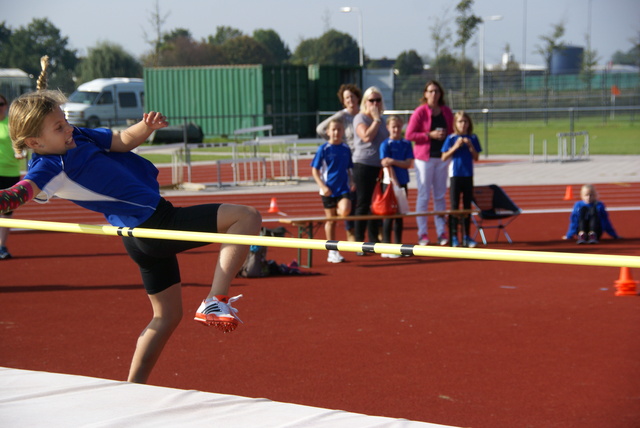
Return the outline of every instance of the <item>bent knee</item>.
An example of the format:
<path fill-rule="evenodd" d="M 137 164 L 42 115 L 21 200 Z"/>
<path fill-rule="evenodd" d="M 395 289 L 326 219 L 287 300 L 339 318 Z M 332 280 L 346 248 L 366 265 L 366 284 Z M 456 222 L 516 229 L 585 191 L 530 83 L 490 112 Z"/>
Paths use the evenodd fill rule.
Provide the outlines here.
<path fill-rule="evenodd" d="M 244 206 L 246 212 L 243 217 L 249 227 L 252 227 L 255 233 L 259 233 L 260 229 L 262 225 L 262 216 L 259 211 L 255 208 L 250 206 Z"/>
<path fill-rule="evenodd" d="M 218 231 L 222 233 L 227 233 L 231 232 L 241 234 L 258 234 L 262 225 L 262 216 L 256 208 L 250 206 L 227 204 L 223 204 L 220 208 L 218 214 Z"/>

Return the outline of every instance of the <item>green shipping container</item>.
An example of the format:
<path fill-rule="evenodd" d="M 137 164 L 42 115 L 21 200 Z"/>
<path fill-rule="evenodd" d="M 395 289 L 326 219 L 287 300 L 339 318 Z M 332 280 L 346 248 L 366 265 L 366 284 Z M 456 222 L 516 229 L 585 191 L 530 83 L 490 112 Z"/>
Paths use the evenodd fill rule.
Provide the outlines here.
<path fill-rule="evenodd" d="M 361 71 L 360 67 L 331 66 L 309 65 L 308 70 L 311 94 L 310 98 L 318 111 L 336 111 L 343 108 L 339 101 L 337 94 L 339 87 L 343 84 L 351 83 L 361 88 L 362 86 Z"/>
<path fill-rule="evenodd" d="M 312 131 L 314 119 L 308 100 L 308 79 L 306 67 L 275 67 L 258 65 L 240 66 L 182 67 L 148 68 L 144 70 L 145 92 L 147 110 L 154 110 L 163 112 L 173 124 L 192 122 L 202 127 L 204 135 L 232 135 L 234 130 L 268 124 L 274 124 L 273 135 L 294 134 L 306 136 Z"/>
<path fill-rule="evenodd" d="M 265 123 L 274 125 L 274 134 L 282 135 L 295 134 L 301 137 L 308 137 L 315 134 L 315 108 L 309 101 L 309 83 L 306 66 L 265 66 L 262 68 Z"/>

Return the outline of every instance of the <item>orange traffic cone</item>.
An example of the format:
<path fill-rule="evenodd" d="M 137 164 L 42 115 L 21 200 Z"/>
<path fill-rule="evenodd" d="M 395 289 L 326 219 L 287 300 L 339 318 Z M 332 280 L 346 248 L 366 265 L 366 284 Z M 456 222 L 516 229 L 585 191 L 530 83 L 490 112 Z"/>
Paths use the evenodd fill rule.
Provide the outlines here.
<path fill-rule="evenodd" d="M 572 186 L 567 186 L 566 189 L 565 195 L 563 199 L 564 200 L 566 201 L 573 200 Z"/>
<path fill-rule="evenodd" d="M 271 198 L 270 206 L 268 212 L 269 213 L 278 213 L 279 211 L 279 210 L 276 199 L 274 196 L 273 198 Z"/>
<path fill-rule="evenodd" d="M 622 267 L 620 273 L 619 279 L 615 282 L 615 286 L 617 290 L 615 294 L 617 296 L 634 296 L 638 295 L 636 287 L 638 281 L 633 280 L 631 276 L 630 268 L 626 267 Z"/>

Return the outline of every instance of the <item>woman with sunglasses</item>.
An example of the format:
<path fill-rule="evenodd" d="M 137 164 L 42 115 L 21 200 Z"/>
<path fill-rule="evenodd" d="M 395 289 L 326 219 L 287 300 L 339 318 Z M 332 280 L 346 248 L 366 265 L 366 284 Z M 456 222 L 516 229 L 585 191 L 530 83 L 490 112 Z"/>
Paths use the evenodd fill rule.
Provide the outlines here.
<path fill-rule="evenodd" d="M 446 105 L 443 89 L 439 82 L 431 80 L 425 85 L 420 106 L 415 109 L 409 120 L 405 134 L 406 139 L 414 142 L 414 146 L 416 181 L 418 192 L 416 204 L 416 212 L 428 212 L 429 199 L 433 191 L 433 205 L 435 211 L 442 211 L 446 209 L 446 198 L 449 160 L 445 161 L 441 160 L 441 149 L 447 136 L 453 132 L 453 114 L 450 108 Z M 444 216 L 435 216 L 435 223 L 438 244 L 443 246 L 449 244 L 446 232 L 446 222 Z M 427 225 L 427 217 L 416 217 L 419 245 L 428 245 L 429 241 Z"/>
<path fill-rule="evenodd" d="M 7 115 L 9 104 L 5 96 L 0 93 L 0 189 L 8 188 L 14 185 L 20 180 L 21 164 L 20 160 L 24 156 L 20 153 L 14 152 L 8 130 L 8 117 Z M 0 227 L 0 260 L 8 259 L 12 257 L 7 248 L 6 245 L 10 230 L 9 228 Z M 13 213 L 9 212 L 4 214 L 0 215 L 1 218 L 10 218 Z"/>
<path fill-rule="evenodd" d="M 355 215 L 369 215 L 372 196 L 381 167 L 379 151 L 381 143 L 390 136 L 383 122 L 384 102 L 380 90 L 375 87 L 369 87 L 363 94 L 359 112 L 354 118 L 353 125 L 355 129 L 353 160 L 354 165 L 353 174 L 357 197 Z M 378 242 L 379 221 L 355 221 L 355 240 L 362 243 L 365 239 L 365 230 L 368 230 L 368 242 Z M 358 255 L 366 254 L 359 251 Z"/>

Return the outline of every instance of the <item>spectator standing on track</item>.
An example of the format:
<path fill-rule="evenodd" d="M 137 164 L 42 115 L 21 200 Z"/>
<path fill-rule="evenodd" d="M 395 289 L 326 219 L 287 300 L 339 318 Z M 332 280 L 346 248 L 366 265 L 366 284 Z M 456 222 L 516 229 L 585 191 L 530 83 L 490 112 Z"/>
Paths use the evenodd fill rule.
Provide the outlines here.
<path fill-rule="evenodd" d="M 353 164 L 349 147 L 343 141 L 344 128 L 342 119 L 337 118 L 330 121 L 327 131 L 330 140 L 319 147 L 312 162 L 312 175 L 319 187 L 323 205 L 326 217 L 347 216 L 351 213 L 351 201 L 349 197 L 350 192 L 353 188 L 352 172 Z M 336 225 L 334 221 L 326 221 L 325 226 L 326 240 L 335 240 L 335 233 Z M 338 250 L 329 250 L 327 261 L 331 263 L 340 263 L 344 261 Z"/>
<path fill-rule="evenodd" d="M 469 115 L 463 111 L 458 111 L 454 116 L 454 133 L 448 136 L 442 147 L 442 159 L 446 161 L 452 158 L 450 185 L 450 202 L 452 211 L 459 209 L 460 198 L 462 195 L 463 209 L 470 210 L 473 197 L 473 162 L 478 160 L 481 147 L 478 138 L 473 132 L 473 124 Z M 462 222 L 461 229 L 463 234 L 462 247 L 475 247 L 476 243 L 470 236 L 470 215 L 461 217 Z M 456 247 L 460 245 L 457 237 L 459 220 L 457 216 L 450 215 L 449 220 L 452 233 L 451 240 L 451 246 Z"/>
<path fill-rule="evenodd" d="M 409 120 L 405 134 L 406 139 L 414 142 L 416 181 L 418 192 L 416 203 L 416 212 L 427 212 L 432 191 L 434 211 L 444 211 L 446 207 L 446 196 L 449 162 L 441 160 L 441 148 L 447 136 L 453 132 L 453 114 L 450 108 L 446 105 L 444 91 L 439 82 L 431 80 L 425 86 L 420 106 L 416 108 Z M 435 216 L 435 221 L 438 243 L 443 246 L 448 244 L 445 216 Z M 417 217 L 418 235 L 419 245 L 429 245 L 427 217 Z"/>
<path fill-rule="evenodd" d="M 328 118 L 319 124 L 316 129 L 317 134 L 323 139 L 328 140 L 329 136 L 326 131 L 330 122 L 335 119 L 342 119 L 344 127 L 344 139 L 353 154 L 354 149 L 355 132 L 353 122 L 354 117 L 359 113 L 362 94 L 361 90 L 355 84 L 342 84 L 338 91 L 337 96 L 344 108 Z M 347 234 L 347 238 L 350 242 L 355 240 L 354 227 L 354 222 L 350 220 L 345 220 L 345 229 Z M 350 192 L 351 205 L 355 205 L 356 199 L 356 192 Z"/>
<path fill-rule="evenodd" d="M 0 189 L 11 187 L 20 180 L 21 166 L 20 160 L 24 158 L 22 152 L 15 152 L 12 145 L 9 133 L 7 112 L 9 108 L 9 103 L 5 96 L 0 93 Z M 9 228 L 0 227 L 0 260 L 8 259 L 12 257 L 7 248 L 7 242 L 10 232 Z M 3 219 L 12 217 L 12 211 L 0 215 Z"/>
<path fill-rule="evenodd" d="M 353 122 L 354 117 L 359 113 L 360 109 L 359 105 L 362 97 L 362 92 L 355 84 L 342 84 L 339 89 L 337 95 L 344 108 L 326 119 L 317 126 L 316 131 L 319 136 L 325 140 L 329 140 L 329 135 L 327 131 L 330 123 L 335 119 L 339 119 L 343 121 L 344 131 L 343 140 L 349 147 L 352 152 L 354 151 L 355 132 Z"/>
<path fill-rule="evenodd" d="M 55 195 L 69 200 L 85 208 L 104 214 L 109 223 L 117 227 L 185 230 L 201 232 L 258 235 L 262 217 L 254 208 L 227 204 L 212 204 L 175 208 L 159 194 L 158 171 L 152 163 L 130 151 L 148 139 L 153 131 L 168 126 L 166 118 L 159 112 L 145 113 L 142 120 L 121 132 L 104 129 L 75 128 L 68 123 L 60 106 L 67 100 L 60 91 L 45 91 L 48 57 L 43 57 L 41 74 L 38 80 L 38 91 L 22 95 L 12 103 L 9 116 L 9 128 L 15 151 L 21 151 L 28 147 L 34 152 L 25 178 L 8 189 L 0 191 L 0 214 L 32 200 L 44 203 Z M 153 308 L 153 318 L 138 338 L 128 377 L 129 382 L 145 383 L 168 340 L 181 320 L 183 311 L 180 273 L 176 254 L 207 243 L 153 239 L 141 239 L 123 235 L 123 243 L 131 258 L 139 265 L 144 285 Z M 232 331 L 237 327 L 239 319 L 231 303 L 241 297 L 228 298 L 229 285 L 243 264 L 249 248 L 245 245 L 225 244 L 221 246 L 209 294 L 196 311 L 195 320 L 203 325 L 212 326 L 225 332 Z"/>
<path fill-rule="evenodd" d="M 403 120 L 398 116 L 393 115 L 388 118 L 386 122 L 388 132 L 390 136 L 380 145 L 380 151 L 381 163 L 384 169 L 383 187 L 382 192 L 389 185 L 394 184 L 399 187 L 408 195 L 408 184 L 410 179 L 408 169 L 412 167 L 414 158 L 412 146 L 410 142 L 402 138 Z M 391 239 L 392 229 L 394 236 L 394 243 L 398 244 L 402 244 L 403 222 L 402 218 L 395 219 L 385 219 L 383 222 L 383 243 L 391 243 Z M 395 254 L 387 254 L 383 253 L 381 257 L 390 258 L 398 258 L 402 256 Z"/>
<path fill-rule="evenodd" d="M 577 244 L 583 244 L 585 243 L 594 244 L 598 243 L 604 231 L 615 239 L 619 238 L 610 221 L 604 203 L 598 200 L 598 194 L 594 186 L 590 184 L 584 184 L 581 189 L 581 200 L 575 203 L 570 218 L 570 222 L 568 230 L 563 239 L 571 239 L 577 235 Z"/>
<path fill-rule="evenodd" d="M 387 130 L 383 123 L 384 101 L 380 90 L 375 87 L 369 87 L 363 95 L 360 107 L 360 112 L 354 117 L 354 126 L 356 133 L 353 157 L 354 166 L 353 175 L 356 188 L 357 199 L 355 211 L 355 215 L 370 215 L 370 208 L 375 185 L 381 169 L 379 150 L 380 145 L 389 135 Z M 361 242 L 365 240 L 365 231 L 368 232 L 369 242 L 378 242 L 379 221 L 360 220 L 355 222 L 355 240 Z M 365 252 L 358 252 L 357 255 L 364 256 Z"/>

